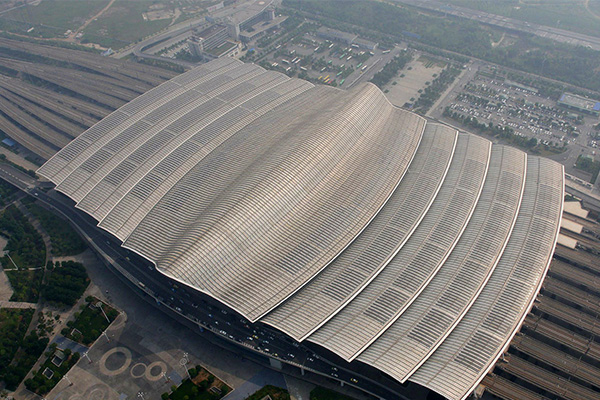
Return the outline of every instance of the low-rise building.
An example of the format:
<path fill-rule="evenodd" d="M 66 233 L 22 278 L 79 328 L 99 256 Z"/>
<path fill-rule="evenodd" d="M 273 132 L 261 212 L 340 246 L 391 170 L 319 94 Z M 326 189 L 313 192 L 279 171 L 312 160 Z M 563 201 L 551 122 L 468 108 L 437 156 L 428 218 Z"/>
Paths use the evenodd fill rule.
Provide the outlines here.
<path fill-rule="evenodd" d="M 600 114 L 600 101 L 593 100 L 585 97 L 569 93 L 563 93 L 557 103 L 558 104 L 569 109 L 577 111 L 583 113 L 599 116 Z"/>

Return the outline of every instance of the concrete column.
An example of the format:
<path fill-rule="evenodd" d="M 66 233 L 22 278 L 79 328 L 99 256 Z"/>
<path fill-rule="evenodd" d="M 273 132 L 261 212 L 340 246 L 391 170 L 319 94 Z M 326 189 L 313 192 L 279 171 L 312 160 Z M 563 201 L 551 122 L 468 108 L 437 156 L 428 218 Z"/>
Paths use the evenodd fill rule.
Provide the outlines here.
<path fill-rule="evenodd" d="M 271 367 L 275 368 L 279 370 L 283 369 L 282 368 L 282 364 L 281 361 L 273 358 L 269 358 L 270 363 Z"/>

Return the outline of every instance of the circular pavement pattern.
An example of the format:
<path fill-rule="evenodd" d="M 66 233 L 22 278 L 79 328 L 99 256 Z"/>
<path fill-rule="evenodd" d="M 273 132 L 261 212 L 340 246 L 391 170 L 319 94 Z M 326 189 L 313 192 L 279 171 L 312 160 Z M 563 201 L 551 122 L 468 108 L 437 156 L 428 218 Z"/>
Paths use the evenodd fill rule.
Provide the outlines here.
<path fill-rule="evenodd" d="M 143 363 L 136 363 L 131 369 L 130 373 L 133 378 L 140 378 L 144 376 L 147 372 L 148 367 Z"/>
<path fill-rule="evenodd" d="M 147 380 L 152 381 L 157 381 L 163 378 L 163 374 L 167 372 L 167 366 L 164 362 L 160 361 L 156 361 L 147 366 L 145 376 Z"/>
<path fill-rule="evenodd" d="M 105 375 L 112 376 L 120 374 L 124 372 L 130 365 L 132 360 L 132 356 L 131 352 L 128 348 L 122 347 L 116 347 L 107 351 L 101 358 L 99 362 L 99 366 L 100 372 Z"/>
<path fill-rule="evenodd" d="M 107 396 L 107 395 L 106 391 L 99 388 L 97 388 L 93 390 L 88 397 L 88 400 L 104 400 Z"/>

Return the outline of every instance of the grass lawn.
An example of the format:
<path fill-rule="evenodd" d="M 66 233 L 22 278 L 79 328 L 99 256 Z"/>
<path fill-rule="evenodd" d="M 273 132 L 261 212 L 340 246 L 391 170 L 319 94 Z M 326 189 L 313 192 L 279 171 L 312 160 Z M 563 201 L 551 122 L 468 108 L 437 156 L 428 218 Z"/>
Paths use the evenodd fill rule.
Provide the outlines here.
<path fill-rule="evenodd" d="M 11 21 L 14 26 L 12 30 L 17 32 L 28 29 L 33 26 L 35 28 L 30 34 L 31 36 L 52 37 L 60 37 L 69 29 L 74 31 L 80 27 L 86 20 L 97 13 L 108 4 L 109 0 L 44 0 L 37 6 L 32 5 L 14 10 L 4 15 L 1 21 L 10 26 Z"/>
<path fill-rule="evenodd" d="M 117 0 L 102 16 L 88 25 L 84 32 L 83 41 L 100 44 L 105 47 L 110 47 L 114 49 L 118 49 L 159 31 L 168 26 L 171 21 L 170 19 L 164 19 L 152 21 L 144 21 L 142 14 L 147 11 L 153 3 L 149 1 L 135 0 Z"/>
<path fill-rule="evenodd" d="M 93 343 L 102 333 L 107 328 L 109 324 L 99 307 L 94 306 L 99 300 L 90 296 L 89 300 L 80 313 L 75 313 L 76 317 L 74 321 L 69 321 L 66 328 L 63 329 L 63 335 L 73 340 L 86 345 Z M 103 303 L 103 309 L 111 322 L 115 319 L 118 313 L 115 309 Z"/>
<path fill-rule="evenodd" d="M 42 295 L 45 300 L 60 307 L 65 306 L 73 306 L 80 298 L 89 284 L 90 280 L 83 264 L 72 261 L 64 261 L 59 265 L 56 261 L 56 266 L 52 270 L 48 272 L 48 276 L 42 291 Z"/>
<path fill-rule="evenodd" d="M 0 376 L 0 380 L 4 381 L 8 390 L 15 390 L 37 361 L 44 351 L 49 341 L 48 337 L 41 336 L 40 337 L 36 331 L 33 331 L 20 341 L 19 348 L 12 361 L 9 368 Z"/>
<path fill-rule="evenodd" d="M 580 155 L 577 160 L 575 166 L 576 168 L 591 174 L 589 182 L 594 183 L 600 171 L 600 161 L 587 157 Z"/>
<path fill-rule="evenodd" d="M 19 268 L 39 268 L 44 266 L 46 255 L 45 245 L 41 236 L 29 222 L 27 218 L 13 205 L 5 209 L 0 218 L 0 229 L 9 239 L 5 250 L 9 251 L 12 258 Z M 6 256 L 0 259 L 4 267 L 8 269 L 14 268 L 13 263 Z"/>
<path fill-rule="evenodd" d="M 10 184 L 3 180 L 1 180 L 0 183 L 0 206 L 4 206 L 8 204 L 10 200 L 10 199 L 18 190 L 16 187 Z"/>
<path fill-rule="evenodd" d="M 34 314 L 34 310 L 8 309 L 0 309 L 0 379 L 1 379 L 15 355 Z"/>
<path fill-rule="evenodd" d="M 42 365 L 34 374 L 33 378 L 28 379 L 24 382 L 27 389 L 41 395 L 47 394 L 49 392 L 55 387 L 62 378 L 77 362 L 81 358 L 79 353 L 70 354 L 72 352 L 68 349 L 62 352 L 63 362 L 57 362 L 58 366 L 52 362 L 54 358 L 60 352 L 57 350 L 52 351 L 52 344 L 50 347 L 50 351 L 46 353 L 47 357 L 46 361 Z M 48 378 L 42 374 L 48 369 L 53 373 L 51 378 Z"/>
<path fill-rule="evenodd" d="M 41 285 L 43 276 L 43 270 L 6 270 L 5 272 L 13 288 L 14 292 L 9 301 L 15 301 L 37 303 L 39 298 Z"/>
<path fill-rule="evenodd" d="M 230 387 L 201 366 L 197 366 L 188 370 L 193 379 L 185 379 L 171 394 L 163 394 L 162 398 L 174 400 L 217 400 L 223 397 L 232 390 Z M 277 399 L 273 398 L 273 400 L 284 400 L 282 399 Z"/>

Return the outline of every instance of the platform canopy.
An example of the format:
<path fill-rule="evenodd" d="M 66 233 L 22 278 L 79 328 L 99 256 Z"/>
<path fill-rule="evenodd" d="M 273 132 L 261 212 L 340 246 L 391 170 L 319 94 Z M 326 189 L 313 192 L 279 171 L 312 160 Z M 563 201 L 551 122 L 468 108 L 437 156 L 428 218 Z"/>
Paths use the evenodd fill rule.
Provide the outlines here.
<path fill-rule="evenodd" d="M 562 211 L 564 178 L 562 165 L 472 135 L 462 133 L 391 105 L 380 90 L 368 82 L 346 91 L 328 86 L 319 86 L 229 58 L 210 62 L 166 82 L 120 108 L 77 137 L 37 171 L 56 184 L 56 189 L 76 201 L 77 207 L 94 217 L 100 226 L 122 241 L 124 246 L 153 262 L 161 273 L 222 302 L 251 321 L 266 323 L 301 341 L 308 340 L 329 349 L 348 361 L 367 363 L 402 382 L 411 380 L 453 399 L 463 399 L 470 394 L 506 348 L 534 302 L 549 264 L 558 235 Z"/>

